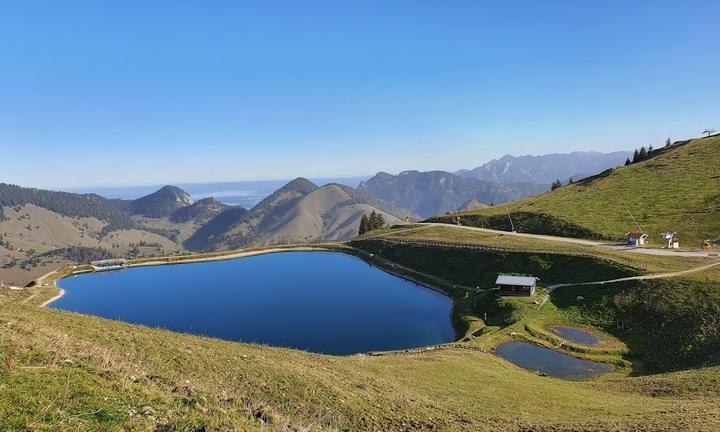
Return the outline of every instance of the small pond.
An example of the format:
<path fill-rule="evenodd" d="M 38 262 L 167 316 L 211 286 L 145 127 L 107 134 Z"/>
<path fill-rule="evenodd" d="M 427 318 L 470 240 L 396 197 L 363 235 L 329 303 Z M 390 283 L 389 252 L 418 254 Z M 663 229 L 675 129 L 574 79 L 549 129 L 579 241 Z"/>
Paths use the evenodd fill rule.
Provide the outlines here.
<path fill-rule="evenodd" d="M 600 344 L 601 340 L 599 336 L 591 332 L 573 327 L 563 326 L 557 326 L 552 328 L 553 331 L 563 338 L 571 342 L 579 344 L 591 346 Z"/>
<path fill-rule="evenodd" d="M 499 356 L 522 368 L 541 372 L 554 377 L 573 380 L 585 379 L 611 372 L 615 370 L 615 366 L 608 363 L 597 362 L 579 359 L 567 354 L 526 342 L 509 342 L 496 348 L 495 353 Z"/>
<path fill-rule="evenodd" d="M 58 282 L 67 293 L 48 307 L 177 331 L 235 341 L 252 342 L 338 355 L 372 351 L 402 349 L 448 342 L 454 339 L 451 317 L 452 299 L 382 271 L 353 256 L 339 253 L 315 252 L 285 252 L 224 261 L 136 268 L 120 271 L 79 275 Z"/>

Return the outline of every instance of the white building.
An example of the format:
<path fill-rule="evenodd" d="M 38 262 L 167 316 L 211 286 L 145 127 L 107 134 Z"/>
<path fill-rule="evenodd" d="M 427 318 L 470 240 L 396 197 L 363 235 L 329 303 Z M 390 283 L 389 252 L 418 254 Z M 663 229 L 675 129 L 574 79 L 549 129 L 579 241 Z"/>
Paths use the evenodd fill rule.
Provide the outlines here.
<path fill-rule="evenodd" d="M 646 240 L 648 235 L 643 233 L 637 232 L 628 232 L 625 236 L 627 239 L 627 244 L 631 246 L 642 246 L 646 244 Z"/>

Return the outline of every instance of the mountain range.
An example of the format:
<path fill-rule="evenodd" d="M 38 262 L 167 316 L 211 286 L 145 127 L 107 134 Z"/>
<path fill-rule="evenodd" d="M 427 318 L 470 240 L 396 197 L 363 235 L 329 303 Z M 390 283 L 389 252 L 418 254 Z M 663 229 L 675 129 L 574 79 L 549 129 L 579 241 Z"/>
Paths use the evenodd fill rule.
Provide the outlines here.
<path fill-rule="evenodd" d="M 605 170 L 597 174 L 563 186 L 545 194 L 500 206 L 469 210 L 451 218 L 440 216 L 431 220 L 443 222 L 455 222 L 459 216 L 462 224 L 504 230 L 582 238 L 622 240 L 628 231 L 639 231 L 648 235 L 647 243 L 656 246 L 666 245 L 662 233 L 673 232 L 675 240 L 685 247 L 696 248 L 708 243 L 720 242 L 720 173 L 720 135 L 677 142 L 648 152 L 647 157 L 635 163 Z"/>
<path fill-rule="evenodd" d="M 147 256 L 194 251 L 209 251 L 272 244 L 344 241 L 356 236 L 361 217 L 374 211 L 382 215 L 389 224 L 408 219 L 422 219 L 452 211 L 467 211 L 521 199 L 549 191 L 549 184 L 536 182 L 564 175 L 570 168 L 558 166 L 569 163 L 573 169 L 582 171 L 597 167 L 605 168 L 620 158 L 620 154 L 578 153 L 514 158 L 507 156 L 460 175 L 442 171 L 405 171 L 396 175 L 380 172 L 355 188 L 335 183 L 319 186 L 304 178 L 298 178 L 284 185 L 249 209 L 225 204 L 212 197 L 195 200 L 183 188 L 167 185 L 136 199 L 109 199 L 93 193 L 80 194 L 50 191 L 0 183 L 0 281 L 25 281 L 37 276 L 48 267 L 110 256 Z M 471 176 L 509 181 L 504 184 Z"/>
<path fill-rule="evenodd" d="M 236 211 L 231 218 L 225 211 L 211 220 L 184 243 L 185 247 L 191 250 L 211 250 L 243 247 L 250 245 L 257 245 L 346 240 L 356 235 L 361 217 L 373 211 L 383 214 L 387 222 L 396 222 L 404 216 L 404 211 L 384 202 L 366 196 L 352 188 L 337 184 L 330 184 L 319 187 L 305 178 L 298 178 L 279 189 L 250 210 L 244 213 Z"/>
<path fill-rule="evenodd" d="M 510 183 L 527 182 L 539 184 L 550 184 L 556 180 L 564 182 L 571 178 L 575 180 L 601 172 L 609 168 L 623 165 L 627 158 L 632 158 L 632 152 L 619 151 L 608 153 L 603 153 L 592 151 L 576 151 L 569 153 L 557 153 L 533 156 L 532 155 L 518 156 L 505 155 L 499 159 L 494 159 L 474 169 L 458 170 L 455 174 L 462 177 L 497 183 Z"/>
<path fill-rule="evenodd" d="M 19 283 L 36 277 L 51 266 L 114 256 L 148 256 L 186 251 L 205 251 L 271 244 L 330 241 L 345 241 L 356 235 L 361 217 L 374 211 L 383 215 L 387 223 L 394 223 L 408 216 L 418 217 L 414 214 L 347 186 L 336 184 L 320 186 L 299 177 L 280 188 L 250 209 L 224 204 L 213 198 L 205 198 L 194 202 L 186 191 L 174 186 L 165 186 L 154 192 L 134 200 L 110 199 L 94 194 L 75 194 L 0 184 L 0 281 Z"/>
<path fill-rule="evenodd" d="M 463 205 L 473 200 L 488 204 L 508 202 L 547 191 L 551 186 L 544 184 L 526 183 L 502 184 L 462 177 L 443 171 L 430 171 L 426 172 L 412 171 L 405 171 L 395 175 L 381 172 L 359 185 L 358 190 L 381 200 L 392 203 L 424 218 L 450 211 L 455 211 L 461 209 Z"/>

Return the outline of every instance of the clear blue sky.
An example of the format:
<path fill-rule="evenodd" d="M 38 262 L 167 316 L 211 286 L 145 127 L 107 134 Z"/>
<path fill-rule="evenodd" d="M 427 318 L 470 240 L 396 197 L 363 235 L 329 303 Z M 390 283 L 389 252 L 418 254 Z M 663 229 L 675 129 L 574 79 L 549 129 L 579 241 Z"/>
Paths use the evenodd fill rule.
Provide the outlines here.
<path fill-rule="evenodd" d="M 203 181 L 361 175 L 384 171 L 470 168 L 504 154 L 536 154 L 590 149 L 602 151 L 625 149 L 698 135 L 703 128 L 720 126 L 720 1 L 342 1 L 121 1 L 24 1 L 0 3 L 0 181 L 45 187 L 154 184 Z"/>

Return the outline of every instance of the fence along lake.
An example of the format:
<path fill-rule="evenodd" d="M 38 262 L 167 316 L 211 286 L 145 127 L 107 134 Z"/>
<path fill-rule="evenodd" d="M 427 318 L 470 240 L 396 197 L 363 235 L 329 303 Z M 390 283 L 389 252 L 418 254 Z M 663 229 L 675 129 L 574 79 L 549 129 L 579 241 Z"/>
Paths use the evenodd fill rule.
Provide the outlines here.
<path fill-rule="evenodd" d="M 451 317 L 452 300 L 446 296 L 387 273 L 351 255 L 323 252 L 283 252 L 231 260 L 190 264 L 143 267 L 111 272 L 78 275 L 58 282 L 66 293 L 48 307 L 175 331 L 235 341 L 258 343 L 337 355 L 410 348 L 448 342 L 454 339 Z"/>

